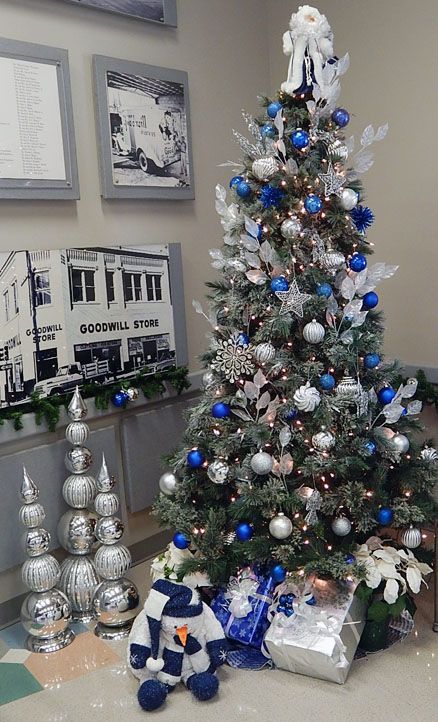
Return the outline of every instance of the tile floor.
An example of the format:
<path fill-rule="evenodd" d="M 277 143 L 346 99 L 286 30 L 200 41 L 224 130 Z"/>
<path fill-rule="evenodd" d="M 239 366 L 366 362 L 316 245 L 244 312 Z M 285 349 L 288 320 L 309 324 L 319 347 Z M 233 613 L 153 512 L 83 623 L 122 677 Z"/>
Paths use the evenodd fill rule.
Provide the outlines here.
<path fill-rule="evenodd" d="M 388 650 L 354 662 L 347 683 L 342 686 L 277 670 L 249 672 L 222 667 L 219 673 L 221 685 L 219 695 L 209 703 L 198 703 L 182 685 L 169 697 L 164 707 L 153 714 L 161 720 L 177 722 L 214 722 L 219 720 L 249 722 L 266 717 L 277 722 L 319 719 L 323 722 L 338 722 L 346 717 L 351 722 L 432 722 L 437 720 L 438 696 L 437 653 L 438 634 L 432 632 L 432 590 L 428 589 L 419 601 L 415 631 L 404 643 L 395 645 Z M 91 630 L 83 625 L 75 625 L 77 640 L 66 649 L 50 655 L 31 654 L 23 649 L 25 635 L 19 623 L 0 632 L 0 722 L 112 722 L 144 720 L 147 714 L 140 709 L 136 699 L 137 683 L 126 667 L 126 641 L 105 642 L 95 637 Z M 145 594 L 149 584 L 148 564 L 143 564 L 133 568 L 131 576 Z"/>

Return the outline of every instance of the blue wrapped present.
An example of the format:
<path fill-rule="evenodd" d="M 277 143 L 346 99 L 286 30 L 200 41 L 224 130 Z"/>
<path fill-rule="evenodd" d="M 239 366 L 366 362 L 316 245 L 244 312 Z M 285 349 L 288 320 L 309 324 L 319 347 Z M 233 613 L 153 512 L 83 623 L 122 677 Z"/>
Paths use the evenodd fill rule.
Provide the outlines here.
<path fill-rule="evenodd" d="M 257 649 L 261 648 L 264 636 L 269 626 L 268 610 L 272 603 L 275 583 L 271 577 L 256 576 L 253 572 L 246 571 L 237 578 L 231 578 L 227 588 L 219 592 L 212 602 L 211 607 L 216 617 L 220 622 L 227 637 L 243 645 L 248 645 Z"/>

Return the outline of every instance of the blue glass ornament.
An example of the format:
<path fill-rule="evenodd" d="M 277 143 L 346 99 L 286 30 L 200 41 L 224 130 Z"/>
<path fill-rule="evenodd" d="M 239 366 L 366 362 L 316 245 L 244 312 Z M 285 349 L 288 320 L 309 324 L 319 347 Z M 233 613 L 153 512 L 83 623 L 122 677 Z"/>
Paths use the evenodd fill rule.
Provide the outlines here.
<path fill-rule="evenodd" d="M 276 564 L 273 568 L 271 572 L 272 577 L 275 582 L 279 583 L 283 582 L 286 577 L 286 571 L 280 564 Z"/>
<path fill-rule="evenodd" d="M 379 355 L 376 353 L 369 353 L 365 355 L 364 360 L 364 364 L 365 368 L 370 369 L 376 368 L 379 364 L 381 360 Z"/>
<path fill-rule="evenodd" d="M 242 198 L 247 198 L 251 193 L 251 186 L 244 180 L 242 180 L 235 186 L 234 187 L 238 196 Z"/>
<path fill-rule="evenodd" d="M 186 549 L 190 546 L 190 542 L 182 532 L 178 531 L 174 534 L 173 539 L 173 543 L 177 548 L 182 550 Z"/>
<path fill-rule="evenodd" d="M 333 389 L 335 385 L 335 378 L 333 375 L 329 374 L 324 374 L 320 377 L 319 382 L 322 389 L 328 391 Z"/>
<path fill-rule="evenodd" d="M 238 336 L 238 343 L 243 346 L 248 346 L 250 342 L 249 336 L 245 333 L 244 332 L 240 332 Z"/>
<path fill-rule="evenodd" d="M 277 612 L 280 613 L 286 613 L 286 607 L 280 604 L 280 605 L 277 606 Z"/>
<path fill-rule="evenodd" d="M 276 101 L 270 103 L 267 107 L 267 113 L 270 118 L 274 119 L 276 116 L 279 110 L 281 110 L 283 106 L 280 102 Z"/>
<path fill-rule="evenodd" d="M 374 308 L 378 305 L 379 299 L 378 295 L 373 291 L 370 291 L 363 296 L 363 309 L 368 310 L 370 310 Z"/>
<path fill-rule="evenodd" d="M 379 390 L 377 394 L 378 399 L 381 404 L 386 405 L 390 403 L 396 395 L 396 391 L 390 386 L 386 386 Z"/>
<path fill-rule="evenodd" d="M 310 141 L 309 134 L 305 130 L 299 129 L 292 133 L 290 138 L 292 143 L 294 147 L 298 149 L 302 149 L 308 146 Z"/>
<path fill-rule="evenodd" d="M 311 606 L 315 606 L 317 603 L 317 602 L 314 596 L 312 594 L 312 597 L 308 600 L 306 602 L 307 605 Z"/>
<path fill-rule="evenodd" d="M 298 415 L 298 410 L 295 408 L 291 408 L 293 409 L 288 410 L 285 415 L 286 420 L 291 421 L 292 421 L 296 419 Z"/>
<path fill-rule="evenodd" d="M 257 239 L 260 241 L 263 233 L 263 228 L 261 224 L 258 224 L 258 228 Z"/>
<path fill-rule="evenodd" d="M 204 455 L 197 449 L 190 451 L 187 455 L 187 464 L 192 468 L 199 468 L 204 463 L 205 459 Z"/>
<path fill-rule="evenodd" d="M 349 553 L 345 555 L 345 562 L 348 564 L 354 564 L 356 560 L 356 558 L 353 553 Z"/>
<path fill-rule="evenodd" d="M 367 260 L 365 256 L 359 253 L 355 253 L 350 260 L 349 263 L 350 269 L 356 272 L 359 272 L 363 270 L 367 267 Z"/>
<path fill-rule="evenodd" d="M 316 292 L 318 296 L 327 298 L 331 296 L 332 294 L 332 288 L 330 284 L 327 283 L 317 284 Z"/>
<path fill-rule="evenodd" d="M 367 440 L 363 445 L 365 450 L 371 455 L 375 454 L 377 450 L 377 446 L 375 442 L 371 440 Z"/>
<path fill-rule="evenodd" d="M 225 418 L 229 417 L 231 413 L 231 409 L 229 405 L 223 402 L 216 402 L 212 407 L 211 412 L 213 417 L 219 419 Z"/>
<path fill-rule="evenodd" d="M 347 110 L 343 108 L 336 108 L 333 112 L 331 116 L 332 120 L 341 128 L 345 127 L 349 122 L 350 116 Z"/>
<path fill-rule="evenodd" d="M 294 615 L 292 614 L 295 614 L 295 611 L 291 608 L 287 608 L 285 612 L 286 617 L 290 617 Z"/>
<path fill-rule="evenodd" d="M 305 198 L 304 205 L 307 212 L 311 214 L 315 214 L 319 212 L 322 208 L 323 204 L 321 198 L 315 194 L 310 194 Z"/>
<path fill-rule="evenodd" d="M 290 605 L 291 604 L 292 604 L 295 598 L 295 594 L 291 593 L 288 593 L 286 596 L 287 603 Z"/>
<path fill-rule="evenodd" d="M 118 408 L 124 407 L 129 399 L 130 398 L 128 394 L 123 390 L 118 390 L 112 397 L 112 404 Z"/>
<path fill-rule="evenodd" d="M 403 416 L 407 415 L 408 411 L 407 408 L 403 408 L 402 414 Z"/>
<path fill-rule="evenodd" d="M 260 200 L 265 208 L 271 207 L 271 206 L 275 207 L 279 206 L 284 196 L 284 192 L 280 189 L 270 185 L 269 183 L 263 187 L 260 197 Z"/>
<path fill-rule="evenodd" d="M 244 177 L 240 175 L 237 175 L 232 177 L 229 183 L 229 187 L 231 188 L 235 188 L 240 182 L 244 180 Z"/>
<path fill-rule="evenodd" d="M 392 523 L 394 517 L 394 513 L 392 509 L 388 507 L 381 507 L 377 514 L 377 520 L 380 525 L 386 526 Z"/>
<path fill-rule="evenodd" d="M 261 127 L 260 132 L 262 137 L 266 138 L 274 138 L 276 133 L 276 129 L 274 125 L 270 123 L 266 123 Z"/>
<path fill-rule="evenodd" d="M 373 212 L 366 206 L 358 205 L 350 211 L 350 215 L 357 229 L 360 233 L 364 233 L 367 228 L 371 226 L 375 219 Z"/>
<path fill-rule="evenodd" d="M 289 283 L 287 279 L 283 276 L 277 276 L 279 277 L 275 277 L 271 280 L 270 287 L 273 292 L 286 291 L 289 289 Z"/>
<path fill-rule="evenodd" d="M 282 594 L 279 598 L 279 604 L 283 605 L 283 606 L 287 605 L 288 602 L 287 597 L 286 595 Z"/>
<path fill-rule="evenodd" d="M 253 529 L 251 525 L 245 522 L 240 522 L 236 528 L 236 535 L 239 541 L 247 541 L 251 539 L 253 535 Z"/>

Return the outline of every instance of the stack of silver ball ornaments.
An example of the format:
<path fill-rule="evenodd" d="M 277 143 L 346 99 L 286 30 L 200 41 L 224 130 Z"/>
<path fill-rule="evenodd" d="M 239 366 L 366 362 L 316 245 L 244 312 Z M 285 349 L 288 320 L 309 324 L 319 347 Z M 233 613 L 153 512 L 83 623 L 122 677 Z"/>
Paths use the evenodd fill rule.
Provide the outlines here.
<path fill-rule="evenodd" d="M 74 640 L 74 634 L 69 627 L 71 616 L 71 606 L 66 596 L 55 586 L 60 579 L 60 566 L 54 557 L 48 553 L 50 542 L 50 533 L 39 525 L 44 521 L 45 515 L 43 506 L 38 503 L 39 490 L 23 467 L 23 480 L 20 493 L 23 503 L 19 515 L 21 521 L 27 528 L 23 538 L 24 549 L 30 558 L 25 561 L 22 568 L 22 581 L 31 591 L 22 604 L 20 620 L 28 633 L 27 646 L 30 651 L 45 653 L 61 650 Z"/>
<path fill-rule="evenodd" d="M 58 538 L 60 543 L 71 556 L 64 560 L 61 566 L 61 574 L 60 587 L 70 601 L 73 619 L 87 622 L 93 618 L 93 594 L 99 579 L 91 557 L 92 548 L 96 541 L 95 534 L 96 516 L 86 508 L 93 503 L 96 491 L 94 477 L 87 473 L 92 463 L 92 452 L 83 444 L 88 440 L 89 430 L 87 425 L 83 420 L 87 414 L 87 408 L 77 386 L 68 408 L 68 414 L 71 420 L 66 430 L 66 439 L 74 446 L 66 453 L 65 464 L 71 474 L 64 482 L 62 493 L 65 500 L 71 508 L 62 516 L 58 524 Z"/>
<path fill-rule="evenodd" d="M 131 563 L 131 555 L 126 546 L 118 543 L 123 534 L 124 526 L 120 519 L 115 516 L 119 507 L 119 500 L 117 494 L 112 490 L 116 483 L 114 477 L 110 477 L 104 455 L 101 468 L 96 479 L 97 493 L 94 503 L 95 509 L 100 516 L 96 526 L 96 535 L 102 545 L 97 551 L 95 557 L 95 565 L 97 572 L 103 581 L 96 587 L 93 598 L 93 608 L 98 622 L 94 630 L 96 635 L 105 639 L 120 639 L 128 636 L 131 626 L 138 611 L 139 601 L 139 595 L 136 586 L 124 576 L 130 567 Z"/>

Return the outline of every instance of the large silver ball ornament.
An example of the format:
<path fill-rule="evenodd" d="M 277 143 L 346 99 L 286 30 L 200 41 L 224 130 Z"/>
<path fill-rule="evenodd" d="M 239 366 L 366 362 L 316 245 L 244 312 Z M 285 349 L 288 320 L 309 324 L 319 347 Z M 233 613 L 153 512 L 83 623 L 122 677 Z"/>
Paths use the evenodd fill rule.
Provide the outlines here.
<path fill-rule="evenodd" d="M 46 553 L 49 549 L 51 539 L 50 534 L 46 529 L 39 527 L 34 527 L 26 530 L 22 538 L 22 545 L 25 552 L 31 557 L 36 557 Z"/>
<path fill-rule="evenodd" d="M 101 546 L 97 551 L 94 560 L 97 574 L 104 579 L 117 579 L 125 575 L 131 564 L 131 555 L 127 547 L 121 544 L 115 544 L 117 545 Z"/>
<path fill-rule="evenodd" d="M 94 507 L 96 512 L 101 516 L 105 516 L 105 517 L 114 515 L 118 511 L 119 507 L 119 500 L 118 495 L 112 492 L 107 492 L 103 493 L 99 492 L 94 501 Z"/>
<path fill-rule="evenodd" d="M 93 598 L 93 604 L 95 615 L 98 621 L 98 625 L 95 630 L 96 635 L 103 638 L 114 639 L 121 638 L 127 635 L 131 625 L 138 612 L 138 608 L 140 601 L 138 590 L 134 584 L 127 577 L 115 580 L 104 580 L 96 589 Z M 105 631 L 104 627 L 113 628 Z"/>
<path fill-rule="evenodd" d="M 421 545 L 422 539 L 421 531 L 417 528 L 414 528 L 411 524 L 410 528 L 406 529 L 402 534 L 401 539 L 401 543 L 408 548 L 411 549 L 417 548 Z"/>
<path fill-rule="evenodd" d="M 90 553 L 95 542 L 95 536 L 96 516 L 91 512 L 86 509 L 68 509 L 59 520 L 57 529 L 58 539 L 61 545 L 70 553 L 76 555 L 85 555 Z"/>
<path fill-rule="evenodd" d="M 351 523 L 347 517 L 343 516 L 340 516 L 335 518 L 332 522 L 331 527 L 333 531 L 336 535 L 341 537 L 346 536 L 350 533 L 351 529 Z"/>
<path fill-rule="evenodd" d="M 350 211 L 357 205 L 358 201 L 358 196 L 357 192 L 350 188 L 344 188 L 341 195 L 340 199 L 340 203 L 343 209 Z"/>
<path fill-rule="evenodd" d="M 389 448 L 393 451 L 398 454 L 406 453 L 409 449 L 410 443 L 408 438 L 404 435 L 400 433 L 396 433 L 391 439 L 389 443 Z"/>
<path fill-rule="evenodd" d="M 253 161 L 252 166 L 252 172 L 259 180 L 268 179 L 275 175 L 278 171 L 279 167 L 277 162 L 274 158 L 270 157 L 265 157 L 263 158 L 259 158 Z"/>
<path fill-rule="evenodd" d="M 22 605 L 21 612 L 21 621 L 26 630 L 34 639 L 29 640 L 30 649 L 37 652 L 54 651 L 63 647 L 65 643 L 58 646 L 45 645 L 43 640 L 54 640 L 58 637 L 62 637 L 62 633 L 66 632 L 71 616 L 71 606 L 66 596 L 57 589 L 53 588 L 41 593 L 32 593 L 27 596 Z M 39 639 L 42 644 L 37 644 Z"/>
<path fill-rule="evenodd" d="M 62 492 L 64 499 L 69 506 L 77 509 L 81 509 L 89 506 L 92 502 L 95 496 L 96 490 L 94 477 L 87 475 L 78 475 L 74 474 L 67 478 L 63 485 Z"/>
<path fill-rule="evenodd" d="M 273 459 L 271 455 L 265 452 L 260 451 L 254 455 L 251 459 L 250 464 L 252 469 L 256 474 L 261 475 L 265 475 L 269 474 L 273 467 Z"/>
<path fill-rule="evenodd" d="M 28 504 L 20 508 L 19 513 L 19 518 L 22 524 L 27 527 L 36 527 L 42 524 L 45 518 L 45 511 L 43 506 L 40 503 L 36 502 L 34 503 Z"/>
<path fill-rule="evenodd" d="M 301 223 L 299 219 L 295 216 L 285 219 L 282 223 L 280 229 L 281 234 L 285 239 L 290 240 L 294 239 L 298 236 L 302 229 Z"/>
<path fill-rule="evenodd" d="M 207 474 L 209 478 L 213 483 L 218 484 L 226 484 L 229 471 L 229 467 L 227 463 L 222 460 L 218 459 L 209 464 L 207 471 Z"/>
<path fill-rule="evenodd" d="M 268 342 L 264 342 L 257 345 L 254 349 L 253 354 L 255 359 L 261 364 L 271 362 L 275 357 L 276 351 L 274 346 Z"/>
<path fill-rule="evenodd" d="M 49 554 L 43 554 L 43 555 L 28 559 L 22 564 L 21 574 L 23 583 L 34 592 L 43 592 L 52 588 L 59 580 L 61 571 L 60 566 L 54 557 Z"/>
<path fill-rule="evenodd" d="M 292 530 L 292 521 L 286 516 L 282 512 L 273 517 L 269 524 L 269 531 L 271 535 L 275 538 L 279 540 L 285 539 L 291 534 Z"/>
<path fill-rule="evenodd" d="M 94 614 L 92 601 L 95 588 L 100 581 L 93 563 L 89 557 L 85 556 L 73 556 L 64 560 L 61 566 L 61 574 L 59 585 L 62 592 L 67 596 L 71 603 L 73 619 L 86 622 L 91 620 Z"/>
<path fill-rule="evenodd" d="M 329 451 L 335 444 L 335 437 L 332 433 L 328 431 L 323 430 L 317 433 L 312 436 L 312 443 L 314 448 L 321 452 Z"/>
<path fill-rule="evenodd" d="M 80 446 L 82 447 L 74 447 L 68 450 L 65 456 L 65 464 L 68 470 L 74 474 L 81 474 L 86 471 L 91 467 L 93 459 L 92 456 L 92 452 L 86 447 Z"/>
<path fill-rule="evenodd" d="M 314 319 L 311 322 L 306 324 L 303 329 L 303 336 L 305 340 L 309 343 L 313 344 L 317 344 L 322 342 L 325 336 L 325 331 L 324 327 Z"/>
<path fill-rule="evenodd" d="M 99 518 L 96 524 L 95 531 L 96 538 L 105 545 L 115 544 L 122 537 L 124 530 L 123 522 L 117 517 L 112 516 L 110 517 L 103 517 Z"/>
<path fill-rule="evenodd" d="M 166 472 L 159 478 L 159 485 L 160 491 L 164 494 L 168 496 L 172 496 L 175 492 L 178 484 L 178 480 L 175 474 L 171 472 Z"/>
<path fill-rule="evenodd" d="M 81 421 L 72 421 L 67 427 L 65 433 L 66 438 L 72 445 L 77 446 L 82 446 L 87 440 L 89 436 L 89 429 L 88 425 Z"/>
<path fill-rule="evenodd" d="M 421 458 L 426 461 L 430 463 L 437 463 L 438 461 L 438 453 L 436 449 L 432 447 L 425 447 L 420 453 Z"/>

